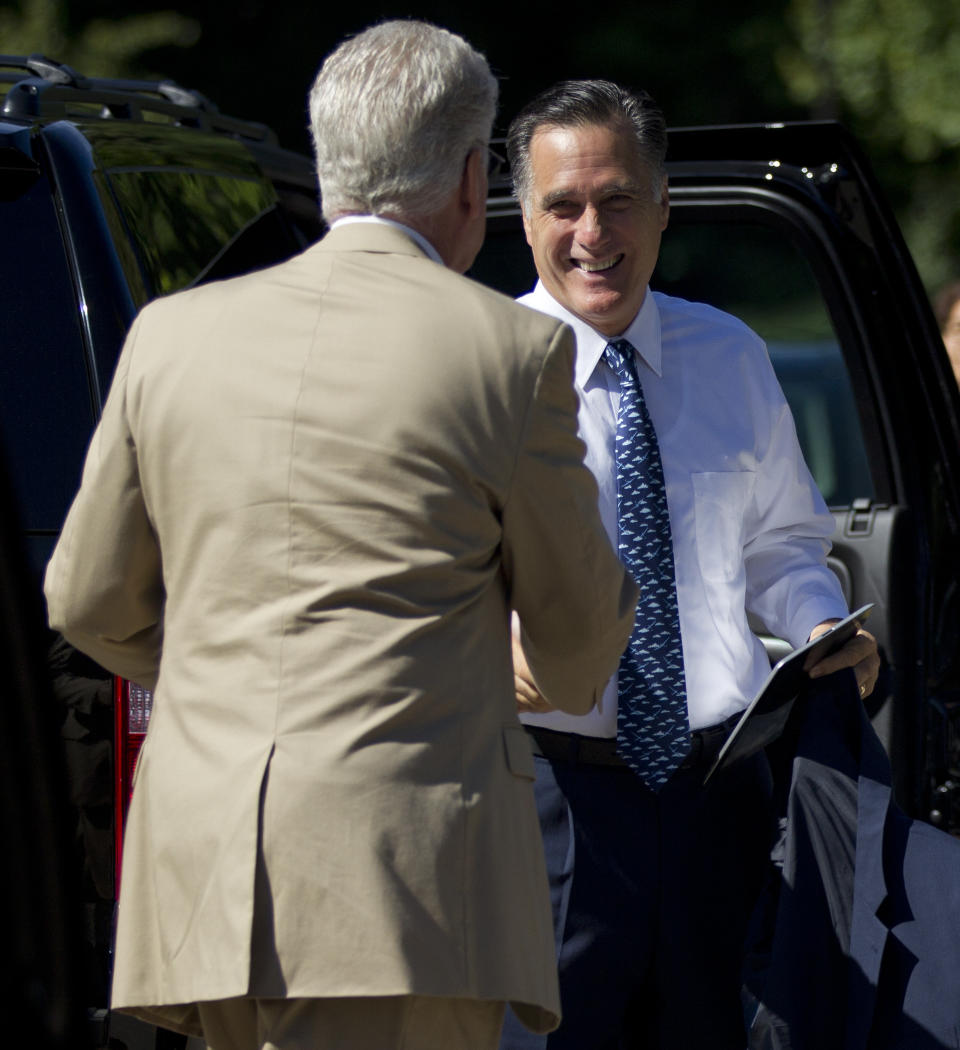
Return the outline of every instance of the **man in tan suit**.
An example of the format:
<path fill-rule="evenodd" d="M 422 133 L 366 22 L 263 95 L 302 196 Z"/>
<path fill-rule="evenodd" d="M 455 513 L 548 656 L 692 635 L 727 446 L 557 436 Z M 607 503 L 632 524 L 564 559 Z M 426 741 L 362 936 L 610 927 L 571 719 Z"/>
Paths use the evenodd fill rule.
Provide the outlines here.
<path fill-rule="evenodd" d="M 125 847 L 112 1005 L 179 1031 L 203 1035 L 213 1050 L 268 1048 L 479 1050 L 496 1045 L 505 1001 L 536 1031 L 555 1027 L 559 1011 L 552 935 L 528 741 L 514 711 L 509 622 L 511 604 L 524 622 L 523 647 L 539 689 L 556 707 L 584 713 L 613 671 L 630 630 L 635 593 L 604 534 L 577 436 L 570 330 L 463 278 L 484 236 L 486 150 L 497 94 L 487 63 L 460 38 L 424 23 L 391 21 L 347 41 L 325 61 L 311 94 L 311 111 L 328 237 L 281 266 L 158 301 L 145 308 L 129 334 L 77 496 L 46 577 L 50 619 L 72 642 L 115 672 L 155 689 L 154 713 L 137 773 Z"/>

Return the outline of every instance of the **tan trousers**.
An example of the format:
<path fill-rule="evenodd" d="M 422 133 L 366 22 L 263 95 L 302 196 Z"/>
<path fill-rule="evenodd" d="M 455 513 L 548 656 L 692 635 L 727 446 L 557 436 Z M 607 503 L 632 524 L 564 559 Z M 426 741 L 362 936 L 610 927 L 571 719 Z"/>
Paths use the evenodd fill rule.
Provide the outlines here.
<path fill-rule="evenodd" d="M 280 999 L 236 998 L 198 1004 L 208 1050 L 497 1050 L 506 1005 L 499 1001 L 411 996 L 389 997 Z"/>

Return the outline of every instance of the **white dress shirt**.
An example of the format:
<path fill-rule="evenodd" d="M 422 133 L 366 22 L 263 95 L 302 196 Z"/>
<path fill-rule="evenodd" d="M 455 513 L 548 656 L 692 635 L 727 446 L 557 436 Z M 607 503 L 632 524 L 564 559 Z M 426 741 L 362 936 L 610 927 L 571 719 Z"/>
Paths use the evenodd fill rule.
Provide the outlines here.
<path fill-rule="evenodd" d="M 763 646 L 747 625 L 747 609 L 757 615 L 773 633 L 799 646 L 816 624 L 847 613 L 839 582 L 824 561 L 835 524 L 803 460 L 792 418 L 761 339 L 739 320 L 712 307 L 648 291 L 638 315 L 622 335 L 635 346 L 637 370 L 660 445 L 672 533 L 689 717 L 692 730 L 714 725 L 746 707 L 771 670 Z M 580 399 L 579 432 L 587 447 L 585 461 L 598 482 L 600 514 L 615 550 L 618 542 L 615 441 L 620 389 L 615 374 L 602 358 L 607 338 L 561 307 L 540 284 L 518 301 L 571 324 L 578 340 L 574 382 Z M 528 724 L 599 737 L 616 736 L 616 675 L 604 690 L 600 708 L 580 717 L 559 713 L 522 716 Z"/>
<path fill-rule="evenodd" d="M 386 225 L 402 231 L 414 241 L 425 253 L 431 260 L 443 265 L 443 261 L 438 251 L 420 232 L 398 221 L 377 215 L 361 214 L 352 214 L 339 217 L 330 226 L 331 230 L 339 226 L 354 223 L 362 223 Z"/>

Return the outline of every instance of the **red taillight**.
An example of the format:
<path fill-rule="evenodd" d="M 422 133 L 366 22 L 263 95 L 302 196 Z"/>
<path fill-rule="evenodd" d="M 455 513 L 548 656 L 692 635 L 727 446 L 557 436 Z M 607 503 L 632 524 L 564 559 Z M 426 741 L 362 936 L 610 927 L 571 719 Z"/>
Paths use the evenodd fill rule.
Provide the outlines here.
<path fill-rule="evenodd" d="M 114 681 L 115 688 L 115 893 L 118 892 L 121 868 L 123 835 L 137 761 L 146 733 L 152 709 L 153 697 L 151 691 L 117 676 Z"/>

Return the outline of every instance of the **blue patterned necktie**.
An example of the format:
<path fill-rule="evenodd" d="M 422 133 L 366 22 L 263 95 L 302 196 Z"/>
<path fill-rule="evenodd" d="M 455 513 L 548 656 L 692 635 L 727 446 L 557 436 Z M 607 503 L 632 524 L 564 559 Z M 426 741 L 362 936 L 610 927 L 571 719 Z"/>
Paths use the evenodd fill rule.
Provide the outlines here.
<path fill-rule="evenodd" d="M 658 443 L 636 371 L 633 345 L 620 338 L 607 344 L 603 356 L 619 378 L 621 393 L 616 436 L 616 456 L 620 558 L 639 585 L 640 594 L 633 631 L 619 666 L 617 751 L 651 790 L 659 791 L 689 752 L 690 738 L 672 546 L 664 478 Z"/>

